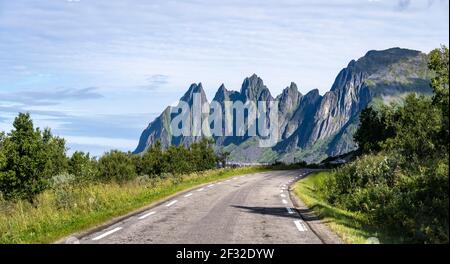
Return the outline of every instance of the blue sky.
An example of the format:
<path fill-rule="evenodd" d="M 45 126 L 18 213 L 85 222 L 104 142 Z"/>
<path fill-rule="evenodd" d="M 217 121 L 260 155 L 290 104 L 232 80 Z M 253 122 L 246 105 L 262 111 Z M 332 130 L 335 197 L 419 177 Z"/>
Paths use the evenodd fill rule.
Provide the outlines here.
<path fill-rule="evenodd" d="M 449 26 L 448 0 L 309 0 L 224 1 L 204 0 L 177 1 L 99 0 L 0 0 L 0 130 L 9 131 L 14 117 L 19 111 L 30 111 L 36 124 L 41 127 L 51 127 L 55 134 L 65 137 L 71 150 L 83 150 L 98 155 L 109 149 L 134 150 L 142 129 L 168 105 L 176 101 L 193 82 L 202 82 L 210 100 L 222 82 L 229 89 L 238 90 L 244 78 L 256 72 L 262 78 L 273 94 L 277 94 L 293 80 L 303 93 L 317 87 L 322 94 L 328 90 L 337 74 L 351 60 L 363 56 L 368 50 L 401 47 L 415 49 L 427 52 L 440 45 L 449 43 Z"/>

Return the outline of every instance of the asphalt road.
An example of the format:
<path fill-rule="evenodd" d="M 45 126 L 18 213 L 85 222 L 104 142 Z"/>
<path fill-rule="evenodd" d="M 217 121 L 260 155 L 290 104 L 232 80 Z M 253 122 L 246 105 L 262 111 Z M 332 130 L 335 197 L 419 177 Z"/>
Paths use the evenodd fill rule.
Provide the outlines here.
<path fill-rule="evenodd" d="M 288 187 L 307 172 L 306 170 L 296 170 L 294 171 L 276 171 L 239 176 L 208 185 L 174 197 L 166 202 L 141 213 L 125 219 L 99 231 L 80 238 L 79 243 L 205 243 L 209 244 L 214 243 L 321 243 L 321 241 L 296 211 L 289 196 Z"/>

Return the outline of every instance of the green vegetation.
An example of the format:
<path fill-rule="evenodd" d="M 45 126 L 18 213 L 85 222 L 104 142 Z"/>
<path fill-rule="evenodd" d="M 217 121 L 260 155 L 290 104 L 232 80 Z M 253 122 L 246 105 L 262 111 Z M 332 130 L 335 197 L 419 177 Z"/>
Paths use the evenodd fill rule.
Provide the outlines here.
<path fill-rule="evenodd" d="M 443 47 L 430 53 L 429 67 L 434 73 L 432 80 L 433 98 L 409 94 L 401 105 L 393 104 L 376 110 L 369 108 L 361 113 L 359 130 L 355 133 L 355 140 L 360 147 L 359 151 L 360 155 L 356 160 L 335 170 L 322 180 L 314 182 L 314 189 L 319 191 L 315 196 L 311 194 L 306 198 L 327 208 L 325 215 L 333 215 L 345 228 L 355 226 L 361 228 L 362 236 L 366 238 L 365 226 L 387 237 L 395 237 L 395 240 L 388 240 L 383 242 L 424 243 L 449 243 L 449 161 L 448 70 L 448 48 Z M 334 212 L 338 209 L 357 217 L 360 224 L 356 225 L 350 224 L 335 216 Z M 351 237 L 348 241 L 361 241 Z M 311 184 L 307 181 L 305 185 Z"/>
<path fill-rule="evenodd" d="M 347 243 L 356 243 L 358 244 L 367 243 L 368 239 L 372 237 L 376 237 L 383 243 L 393 243 L 398 242 L 374 229 L 370 227 L 367 217 L 360 213 L 342 209 L 327 202 L 327 195 L 325 181 L 332 176 L 330 171 L 324 171 L 312 174 L 296 183 L 294 189 L 294 193 L 310 208 L 335 232 Z"/>
<path fill-rule="evenodd" d="M 34 196 L 40 193 L 48 187 L 51 176 L 56 175 L 66 169 L 67 165 L 65 154 L 64 140 L 53 136 L 47 128 L 42 132 L 38 129 L 34 129 L 31 119 L 29 114 L 20 114 L 15 120 L 13 124 L 14 129 L 6 137 L 3 133 L 0 139 L 0 190 L 4 198 L 9 200 L 14 199 L 26 199 L 30 202 L 33 202 Z"/>
<path fill-rule="evenodd" d="M 176 178 L 150 178 L 146 176 L 139 176 L 133 180 L 121 183 L 111 182 L 104 183 L 100 182 L 83 185 L 69 184 L 65 182 L 59 183 L 35 197 L 35 203 L 31 204 L 24 200 L 12 201 L 0 201 L 0 243 L 48 243 L 73 233 L 102 223 L 108 220 L 125 214 L 148 205 L 178 192 L 201 184 L 218 180 L 237 175 L 259 172 L 269 170 L 262 167 L 246 167 L 231 169 L 219 169 L 182 175 Z"/>
<path fill-rule="evenodd" d="M 214 154 L 213 143 L 210 139 L 203 139 L 186 147 L 171 146 L 164 150 L 158 142 L 142 155 L 134 155 L 116 150 L 112 150 L 106 153 L 98 160 L 83 152 L 75 152 L 71 157 L 67 157 L 64 139 L 53 136 L 48 128 L 42 131 L 34 126 L 29 114 L 20 113 L 13 123 L 14 129 L 8 134 L 0 132 L 0 243 L 24 243 L 49 242 L 137 209 L 168 196 L 197 185 L 235 175 L 261 171 L 269 169 L 260 167 L 229 169 L 216 169 L 219 162 L 223 163 L 227 159 L 228 153 Z"/>

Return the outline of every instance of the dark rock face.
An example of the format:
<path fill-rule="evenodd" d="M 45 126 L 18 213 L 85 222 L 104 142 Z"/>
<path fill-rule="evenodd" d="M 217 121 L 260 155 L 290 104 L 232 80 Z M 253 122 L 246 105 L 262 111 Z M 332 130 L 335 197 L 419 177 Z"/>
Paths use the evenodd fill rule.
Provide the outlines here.
<path fill-rule="evenodd" d="M 388 102 L 402 97 L 409 92 L 428 93 L 432 92 L 429 85 L 430 75 L 427 68 L 427 56 L 418 51 L 396 48 L 380 51 L 370 51 L 362 58 L 350 61 L 347 67 L 339 72 L 329 92 L 321 96 L 316 88 L 304 95 L 299 92 L 296 84 L 292 83 L 281 92 L 277 97 L 273 98 L 268 88 L 264 85 L 263 80 L 254 74 L 244 80 L 240 91 L 228 91 L 222 83 L 212 100 L 220 104 L 222 108 L 222 116 L 225 115 L 224 101 L 240 101 L 244 104 L 249 101 L 265 101 L 267 108 L 270 101 L 278 100 L 278 120 L 280 141 L 272 148 L 258 148 L 256 137 L 242 136 L 233 136 L 229 137 L 215 136 L 216 145 L 218 149 L 224 148 L 231 152 L 231 159 L 238 161 L 272 161 L 277 160 L 292 161 L 300 159 L 308 161 L 319 161 L 322 157 L 339 155 L 355 149 L 356 145 L 353 140 L 353 133 L 357 130 L 359 113 L 370 104 L 378 102 Z M 163 146 L 184 144 L 188 145 L 200 138 L 196 137 L 175 137 L 171 136 L 169 127 L 171 118 L 175 117 L 169 106 L 161 115 L 148 125 L 142 134 L 138 146 L 133 153 L 140 153 L 146 150 L 148 146 L 160 139 Z M 191 84 L 187 92 L 180 100 L 186 102 L 192 107 L 194 93 L 200 93 L 202 104 L 209 105 L 201 84 Z M 226 130 L 224 120 L 222 124 L 222 131 Z"/>

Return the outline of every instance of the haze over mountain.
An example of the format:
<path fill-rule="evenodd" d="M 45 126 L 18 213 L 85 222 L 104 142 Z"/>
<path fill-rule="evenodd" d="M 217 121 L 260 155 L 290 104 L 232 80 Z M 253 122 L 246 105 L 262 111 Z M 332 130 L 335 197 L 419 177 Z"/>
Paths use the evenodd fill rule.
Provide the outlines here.
<path fill-rule="evenodd" d="M 353 136 L 358 124 L 358 115 L 367 105 L 385 103 L 403 97 L 408 93 L 413 92 L 428 94 L 432 91 L 429 85 L 429 73 L 427 69 L 427 55 L 419 51 L 397 48 L 392 48 L 381 51 L 370 51 L 358 60 L 351 60 L 346 68 L 342 69 L 338 74 L 330 90 L 321 96 L 316 88 L 303 95 L 299 92 L 296 84 L 292 82 L 280 95 L 274 97 L 261 78 L 255 74 L 244 79 L 240 91 L 230 91 L 222 84 L 217 91 L 213 99 L 223 106 L 224 101 L 269 101 L 278 100 L 279 129 L 280 141 L 275 146 L 268 148 L 259 147 L 257 137 L 243 136 L 215 136 L 217 149 L 229 151 L 231 160 L 249 162 L 271 162 L 277 160 L 288 162 L 303 160 L 310 162 L 320 161 L 328 156 L 335 156 L 354 150 L 356 146 L 353 140 Z M 142 153 L 159 139 L 164 147 L 181 144 L 188 145 L 200 137 L 173 137 L 170 133 L 170 121 L 175 115 L 170 113 L 172 107 L 167 107 L 162 114 L 149 124 L 142 134 L 138 145 L 134 153 Z M 208 102 L 202 84 L 192 84 L 180 100 L 186 102 L 192 107 L 192 98 L 194 93 L 200 93 L 203 104 Z"/>

